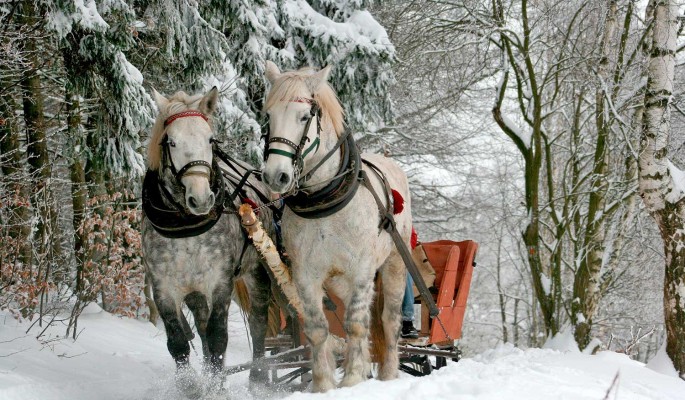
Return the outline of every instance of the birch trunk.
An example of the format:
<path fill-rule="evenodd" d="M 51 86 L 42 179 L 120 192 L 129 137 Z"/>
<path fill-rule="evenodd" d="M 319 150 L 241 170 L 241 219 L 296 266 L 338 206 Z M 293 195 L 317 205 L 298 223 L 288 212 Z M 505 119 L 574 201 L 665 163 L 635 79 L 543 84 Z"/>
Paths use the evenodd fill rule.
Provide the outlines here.
<path fill-rule="evenodd" d="M 657 223 L 664 243 L 665 265 L 664 300 L 664 312 L 666 331 L 666 350 L 681 378 L 685 379 L 685 203 L 683 196 L 685 185 L 680 174 L 674 176 L 673 172 L 677 171 L 667 158 L 667 147 L 670 130 L 670 102 L 672 98 L 673 88 L 676 44 L 678 25 L 678 6 L 675 0 L 651 0 L 647 9 L 647 20 L 653 19 L 652 39 L 647 68 L 648 80 L 645 101 L 644 121 L 640 144 L 641 150 L 639 160 L 639 191 L 646 207 Z"/>

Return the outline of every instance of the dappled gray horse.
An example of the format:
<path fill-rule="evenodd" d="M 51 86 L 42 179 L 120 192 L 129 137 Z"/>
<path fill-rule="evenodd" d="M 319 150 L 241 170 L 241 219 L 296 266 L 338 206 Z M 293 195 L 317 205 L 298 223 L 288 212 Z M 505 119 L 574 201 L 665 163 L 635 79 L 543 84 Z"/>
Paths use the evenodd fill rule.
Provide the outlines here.
<path fill-rule="evenodd" d="M 142 232 L 142 247 L 149 280 L 152 284 L 154 300 L 166 329 L 168 350 L 177 364 L 177 385 L 189 396 L 200 396 L 202 389 L 197 376 L 189 366 L 190 342 L 193 333 L 181 310 L 184 301 L 192 312 L 201 341 L 206 369 L 214 379 L 214 386 L 221 384 L 221 371 L 227 346 L 227 316 L 235 281 L 240 276 L 249 294 L 249 323 L 255 360 L 263 356 L 269 296 L 269 278 L 253 246 L 248 246 L 238 218 L 233 211 L 236 203 L 229 198 L 235 187 L 223 177 L 216 155 L 210 118 L 216 107 L 218 91 L 215 87 L 205 95 L 190 96 L 180 91 L 168 99 L 154 91 L 155 99 L 159 110 L 148 149 L 148 171 L 145 178 L 143 193 L 144 218 Z M 260 183 L 250 178 L 242 195 L 257 201 L 258 197 L 251 188 L 258 188 Z M 251 380 L 264 380 L 267 374 L 256 367 L 250 373 Z M 237 177 L 248 167 L 235 163 L 225 170 L 234 171 Z M 271 222 L 271 212 L 261 209 L 260 216 L 266 221 Z"/>

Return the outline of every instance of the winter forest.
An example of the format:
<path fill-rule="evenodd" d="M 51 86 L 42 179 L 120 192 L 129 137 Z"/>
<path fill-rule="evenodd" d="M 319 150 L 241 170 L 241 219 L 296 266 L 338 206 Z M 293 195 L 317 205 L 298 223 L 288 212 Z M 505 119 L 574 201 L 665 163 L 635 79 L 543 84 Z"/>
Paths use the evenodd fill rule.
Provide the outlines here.
<path fill-rule="evenodd" d="M 459 347 L 465 360 L 417 381 L 414 393 L 436 396 L 430 385 L 454 391 L 474 376 L 481 363 L 502 362 L 501 368 L 516 370 L 532 360 L 541 348 L 573 347 L 574 353 L 609 362 L 616 353 L 622 355 L 619 365 L 652 365 L 660 374 L 651 384 L 673 391 L 652 397 L 645 391 L 615 390 L 611 380 L 599 384 L 601 396 L 572 395 L 563 398 L 676 399 L 685 389 L 685 162 L 685 2 L 673 0 L 0 0 L 0 398 L 96 398 L 97 386 L 86 391 L 52 390 L 49 382 L 30 393 L 32 365 L 43 365 L 43 376 L 69 381 L 67 366 L 58 374 L 49 371 L 65 362 L 79 363 L 85 375 L 87 352 L 102 346 L 87 334 L 101 331 L 103 344 L 128 328 L 148 332 L 155 344 L 154 373 L 139 373 L 150 381 L 174 373 L 163 326 L 154 303 L 141 250 L 141 189 L 146 166 L 146 150 L 158 110 L 152 89 L 168 97 L 180 90 L 192 94 L 220 90 L 212 127 L 219 147 L 232 156 L 261 169 L 269 119 L 263 108 L 270 83 L 264 72 L 267 59 L 283 70 L 331 66 L 329 81 L 343 107 L 347 126 L 361 151 L 385 154 L 398 162 L 409 178 L 413 220 L 420 241 L 474 239 L 479 245 Z M 383 387 L 377 382 L 366 391 L 344 392 L 338 398 L 410 398 L 408 384 Z M 239 340 L 228 347 L 250 359 L 243 318 L 231 313 Z M 130 394 L 112 389 L 103 398 L 151 398 L 148 384 L 134 383 Z M 105 354 L 126 354 L 129 339 Z M 551 385 L 525 398 L 558 398 L 540 394 L 555 387 Z M 536 372 L 512 378 L 524 386 Z M 237 384 L 247 397 L 247 374 Z M 631 369 L 620 378 L 625 385 L 636 372 Z M 513 354 L 523 358 L 506 365 L 503 360 Z M 139 371 L 120 360 L 119 370 Z"/>

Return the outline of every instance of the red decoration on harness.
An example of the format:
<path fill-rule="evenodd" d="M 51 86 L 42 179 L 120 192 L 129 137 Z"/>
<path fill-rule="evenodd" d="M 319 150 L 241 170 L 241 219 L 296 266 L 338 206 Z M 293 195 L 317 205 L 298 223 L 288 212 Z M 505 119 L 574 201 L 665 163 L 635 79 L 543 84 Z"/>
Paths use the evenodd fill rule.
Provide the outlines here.
<path fill-rule="evenodd" d="M 414 249 L 418 244 L 418 235 L 414 227 L 412 227 L 411 237 L 410 240 L 411 248 Z"/>
<path fill-rule="evenodd" d="M 189 110 L 181 112 L 172 115 L 165 120 L 164 125 L 165 127 L 169 125 L 177 119 L 187 117 L 200 117 L 204 119 L 206 121 L 208 121 L 208 117 L 205 114 L 195 110 Z"/>
<path fill-rule="evenodd" d="M 393 189 L 392 188 L 393 204 L 393 214 L 398 214 L 402 212 L 404 207 L 404 200 L 401 194 L 395 190 Z"/>
<path fill-rule="evenodd" d="M 259 207 L 256 202 L 255 202 L 251 199 L 247 197 L 244 197 L 240 200 L 245 204 L 249 204 L 253 210 L 255 210 Z M 259 210 L 254 213 L 259 214 Z"/>

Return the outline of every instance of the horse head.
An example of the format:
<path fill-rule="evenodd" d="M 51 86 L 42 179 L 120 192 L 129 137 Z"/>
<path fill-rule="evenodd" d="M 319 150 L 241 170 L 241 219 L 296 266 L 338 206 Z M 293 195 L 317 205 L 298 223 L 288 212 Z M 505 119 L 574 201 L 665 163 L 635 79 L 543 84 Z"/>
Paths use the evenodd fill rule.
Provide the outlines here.
<path fill-rule="evenodd" d="M 266 76 L 272 86 L 267 96 L 264 108 L 269 116 L 269 134 L 266 145 L 263 175 L 264 181 L 274 193 L 285 193 L 296 187 L 300 176 L 317 160 L 322 131 L 329 134 L 341 134 L 343 127 L 343 111 L 335 95 L 327 82 L 330 72 L 330 66 L 317 71 L 307 68 L 282 73 L 274 63 L 266 61 Z"/>
<path fill-rule="evenodd" d="M 153 89 L 153 94 L 159 110 L 159 114 L 153 128 L 153 133 L 148 150 L 149 168 L 158 171 L 159 178 L 178 203 L 195 215 L 205 215 L 214 207 L 215 197 L 211 187 L 215 172 L 213 166 L 213 132 L 208 120 L 217 108 L 218 91 L 215 86 L 205 95 L 189 96 L 183 92 L 178 92 L 170 98 L 166 98 Z"/>

